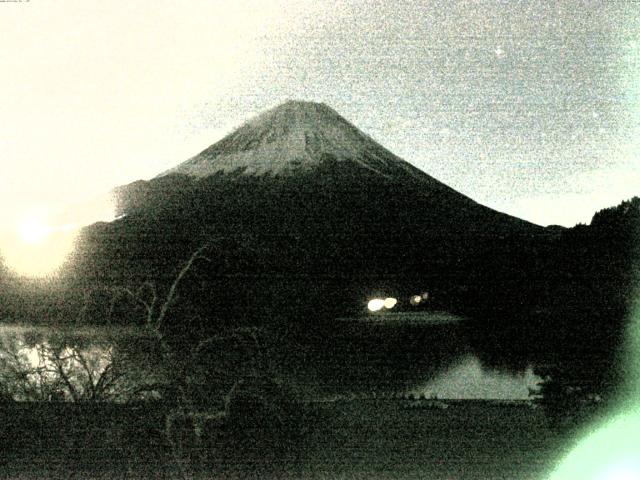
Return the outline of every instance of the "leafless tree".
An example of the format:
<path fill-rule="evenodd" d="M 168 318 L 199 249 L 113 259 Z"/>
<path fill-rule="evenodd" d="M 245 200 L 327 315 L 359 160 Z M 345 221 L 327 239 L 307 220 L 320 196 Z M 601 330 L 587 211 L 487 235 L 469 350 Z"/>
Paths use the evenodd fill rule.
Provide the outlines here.
<path fill-rule="evenodd" d="M 114 358 L 113 348 L 101 345 L 95 345 L 84 348 L 80 345 L 74 344 L 72 338 L 59 334 L 54 338 L 43 338 L 35 344 L 28 345 L 15 333 L 11 335 L 5 335 L 0 341 L 0 367 L 5 391 L 16 400 L 43 401 L 54 400 L 76 401 L 94 401 L 123 400 L 128 394 L 128 388 L 125 381 L 126 371 L 119 368 Z"/>

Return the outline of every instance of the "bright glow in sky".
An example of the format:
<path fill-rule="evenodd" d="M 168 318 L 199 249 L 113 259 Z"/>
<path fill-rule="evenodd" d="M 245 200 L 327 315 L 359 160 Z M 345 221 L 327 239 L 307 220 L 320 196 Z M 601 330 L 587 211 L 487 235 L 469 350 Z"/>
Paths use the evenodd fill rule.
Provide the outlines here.
<path fill-rule="evenodd" d="M 26 217 L 20 224 L 18 228 L 20 233 L 20 239 L 27 244 L 38 244 L 44 241 L 51 233 L 52 227 L 42 220 L 37 218 L 32 218 Z"/>
<path fill-rule="evenodd" d="M 33 277 L 47 276 L 55 272 L 64 262 L 68 255 L 72 252 L 81 226 L 98 221 L 110 221 L 114 219 L 115 208 L 108 196 L 101 196 L 69 211 L 54 211 L 50 208 L 28 209 L 16 208 L 15 212 L 8 212 L 4 220 L 3 227 L 0 231 L 0 243 L 3 260 L 7 267 L 18 274 Z"/>
<path fill-rule="evenodd" d="M 84 202 L 130 181 L 154 176 L 198 153 L 248 117 L 291 98 L 325 102 L 395 153 L 482 204 L 543 224 L 588 222 L 593 212 L 640 193 L 640 2 L 521 2 L 450 0 L 386 2 L 289 0 L 157 2 L 58 0 L 0 4 L 0 63 L 3 73 L 0 77 L 0 161 L 0 228 L 6 228 L 16 209 L 48 208 L 55 211 Z M 73 217 L 62 222 L 78 223 Z"/>

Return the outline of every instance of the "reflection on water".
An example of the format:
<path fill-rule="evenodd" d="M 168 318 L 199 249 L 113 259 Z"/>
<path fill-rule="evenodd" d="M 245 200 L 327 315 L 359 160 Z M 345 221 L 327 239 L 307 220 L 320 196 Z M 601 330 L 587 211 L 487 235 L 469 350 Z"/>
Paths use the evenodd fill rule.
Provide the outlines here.
<path fill-rule="evenodd" d="M 392 395 L 412 394 L 455 399 L 529 399 L 529 388 L 534 389 L 540 380 L 533 372 L 532 367 L 519 362 L 510 366 L 508 356 L 499 368 L 489 368 L 483 360 L 488 354 L 478 349 L 496 347 L 473 341 L 475 334 L 461 318 L 442 312 L 411 313 L 407 314 L 376 314 L 361 318 L 340 319 L 324 340 L 325 350 L 321 348 L 311 360 L 319 388 L 316 395 L 332 398 L 341 393 Z M 307 385 L 311 382 L 306 378 L 302 378 Z"/>
<path fill-rule="evenodd" d="M 467 333 L 459 321 L 443 320 L 438 317 L 432 323 L 386 321 L 366 322 L 338 322 L 327 336 L 301 347 L 290 344 L 278 344 L 271 355 L 274 366 L 272 373 L 290 383 L 303 398 L 309 399 L 330 397 L 339 394 L 372 394 L 394 395 L 406 393 L 423 394 L 427 397 L 489 399 L 526 399 L 539 380 L 529 368 L 519 373 L 486 369 L 469 345 Z M 0 395 L 18 400 L 98 401 L 122 401 L 159 397 L 166 386 L 166 377 L 155 340 L 140 329 L 97 328 L 66 331 L 32 327 L 0 326 Z M 217 345 L 211 352 L 201 351 L 209 357 L 198 359 L 204 382 L 212 382 L 215 368 L 220 369 L 223 352 Z M 231 356 L 225 368 L 231 376 L 240 371 L 237 358 Z"/>
<path fill-rule="evenodd" d="M 541 378 L 534 374 L 531 366 L 521 373 L 512 373 L 486 369 L 482 365 L 477 357 L 473 355 L 469 355 L 462 358 L 459 363 L 433 379 L 418 387 L 413 391 L 419 395 L 423 395 L 428 398 L 471 399 L 503 399 L 524 400 L 528 399 L 530 389 L 535 389 Z"/>

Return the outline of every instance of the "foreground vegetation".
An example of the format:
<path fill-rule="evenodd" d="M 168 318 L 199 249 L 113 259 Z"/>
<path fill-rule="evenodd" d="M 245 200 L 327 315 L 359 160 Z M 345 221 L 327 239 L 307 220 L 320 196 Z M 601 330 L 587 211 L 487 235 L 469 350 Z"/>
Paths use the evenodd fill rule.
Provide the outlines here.
<path fill-rule="evenodd" d="M 484 402 L 460 402 L 445 409 L 405 409 L 401 400 L 357 400 L 306 404 L 298 426 L 287 433 L 277 427 L 272 418 L 246 417 L 207 423 L 199 440 L 187 426 L 175 426 L 173 441 L 181 444 L 177 451 L 164 434 L 164 407 L 158 402 L 118 405 L 113 404 L 17 403 L 3 409 L 2 447 L 5 453 L 1 469 L 8 478 L 83 478 L 172 478 L 288 478 L 321 479 L 338 478 L 435 479 L 540 479 L 562 453 L 563 438 L 551 435 L 542 411 L 522 406 L 496 405 Z"/>

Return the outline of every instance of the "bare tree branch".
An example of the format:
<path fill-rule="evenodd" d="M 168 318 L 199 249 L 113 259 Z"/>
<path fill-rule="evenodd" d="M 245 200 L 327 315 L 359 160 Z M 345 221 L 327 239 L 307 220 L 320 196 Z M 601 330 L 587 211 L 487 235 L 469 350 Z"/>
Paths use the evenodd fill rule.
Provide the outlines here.
<path fill-rule="evenodd" d="M 210 245 L 207 243 L 194 252 L 180 271 L 171 286 L 157 318 L 152 326 L 155 329 L 159 331 L 161 328 L 167 313 L 169 309 L 175 301 L 177 294 L 177 289 L 180 283 L 187 273 L 189 272 L 196 261 L 201 259 L 207 261 L 212 261 L 207 257 L 203 256 L 202 252 Z"/>
<path fill-rule="evenodd" d="M 53 362 L 57 369 L 57 372 L 67 388 L 74 401 L 78 402 L 81 398 L 76 388 L 73 384 L 64 369 L 61 362 L 54 358 Z"/>

